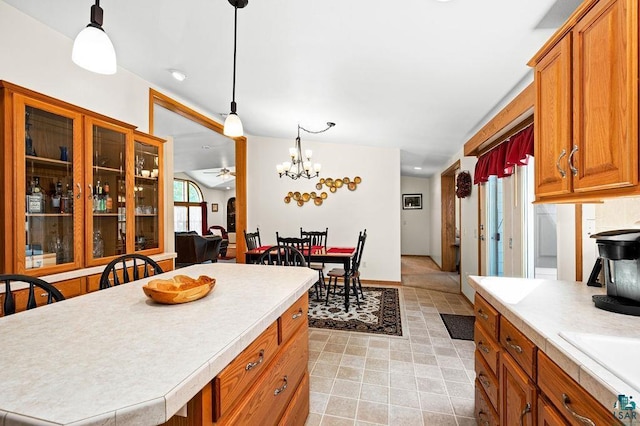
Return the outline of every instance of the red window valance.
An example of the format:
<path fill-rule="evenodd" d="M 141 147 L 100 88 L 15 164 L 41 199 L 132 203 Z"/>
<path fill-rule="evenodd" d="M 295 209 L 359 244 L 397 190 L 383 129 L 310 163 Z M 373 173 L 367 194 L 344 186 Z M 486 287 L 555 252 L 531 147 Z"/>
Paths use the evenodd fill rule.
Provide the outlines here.
<path fill-rule="evenodd" d="M 534 140 L 533 125 L 531 125 L 517 133 L 490 151 L 479 157 L 476 166 L 474 176 L 474 184 L 479 184 L 488 181 L 489 176 L 495 175 L 499 178 L 509 176 L 515 172 L 515 166 L 522 166 L 527 164 L 529 156 L 533 156 L 534 152 Z"/>

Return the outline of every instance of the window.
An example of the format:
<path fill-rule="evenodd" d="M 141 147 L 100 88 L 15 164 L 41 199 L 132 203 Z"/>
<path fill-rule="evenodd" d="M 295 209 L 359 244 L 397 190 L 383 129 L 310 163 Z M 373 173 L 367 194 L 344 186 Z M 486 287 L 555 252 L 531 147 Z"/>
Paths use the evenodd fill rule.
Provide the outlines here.
<path fill-rule="evenodd" d="M 181 179 L 174 179 L 173 191 L 174 209 L 174 230 L 177 232 L 191 231 L 202 232 L 203 217 L 204 211 L 201 205 L 203 198 L 202 192 L 196 183 L 192 181 Z"/>

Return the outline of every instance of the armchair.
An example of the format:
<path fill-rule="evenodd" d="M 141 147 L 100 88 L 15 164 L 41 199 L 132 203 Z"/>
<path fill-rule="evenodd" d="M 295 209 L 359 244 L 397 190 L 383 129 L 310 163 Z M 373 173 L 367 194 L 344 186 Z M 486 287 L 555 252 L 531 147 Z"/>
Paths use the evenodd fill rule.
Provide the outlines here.
<path fill-rule="evenodd" d="M 222 240 L 220 244 L 219 255 L 225 257 L 227 253 L 227 249 L 229 244 L 229 236 L 227 230 L 222 226 L 217 225 L 213 225 L 209 227 L 209 234 L 214 235 L 221 236 Z"/>
<path fill-rule="evenodd" d="M 213 262 L 217 262 L 220 247 L 223 240 L 221 236 L 201 236 L 194 231 L 188 232 L 175 232 L 175 248 L 177 255 L 176 262 L 176 266 L 180 267 L 209 261 Z"/>

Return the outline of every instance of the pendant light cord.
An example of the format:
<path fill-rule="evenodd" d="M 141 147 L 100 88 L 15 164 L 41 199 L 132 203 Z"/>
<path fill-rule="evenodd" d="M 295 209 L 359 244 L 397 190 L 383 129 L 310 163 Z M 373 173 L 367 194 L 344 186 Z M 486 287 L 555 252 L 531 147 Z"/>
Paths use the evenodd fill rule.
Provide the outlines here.
<path fill-rule="evenodd" d="M 238 9 L 236 4 L 234 7 L 234 45 L 233 68 L 233 85 L 232 92 L 233 112 L 235 112 L 235 96 L 236 76 L 236 60 L 237 52 L 236 54 L 237 46 L 237 11 Z"/>

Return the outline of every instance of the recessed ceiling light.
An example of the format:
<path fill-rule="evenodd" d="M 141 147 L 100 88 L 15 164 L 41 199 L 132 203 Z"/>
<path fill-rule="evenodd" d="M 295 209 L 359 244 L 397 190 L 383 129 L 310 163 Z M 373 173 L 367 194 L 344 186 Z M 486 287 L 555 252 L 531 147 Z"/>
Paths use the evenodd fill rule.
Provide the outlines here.
<path fill-rule="evenodd" d="M 202 145 L 201 148 L 206 150 L 211 149 L 211 146 L 207 145 Z"/>
<path fill-rule="evenodd" d="M 169 70 L 173 78 L 181 82 L 185 80 L 187 76 L 182 72 L 178 70 Z"/>
<path fill-rule="evenodd" d="M 414 166 L 414 170 L 422 170 L 422 167 L 420 167 L 416 166 L 415 168 Z M 443 0 L 439 0 L 437 1 L 441 1 Z"/>
<path fill-rule="evenodd" d="M 230 190 L 231 188 L 230 187 L 226 187 L 226 190 Z"/>

